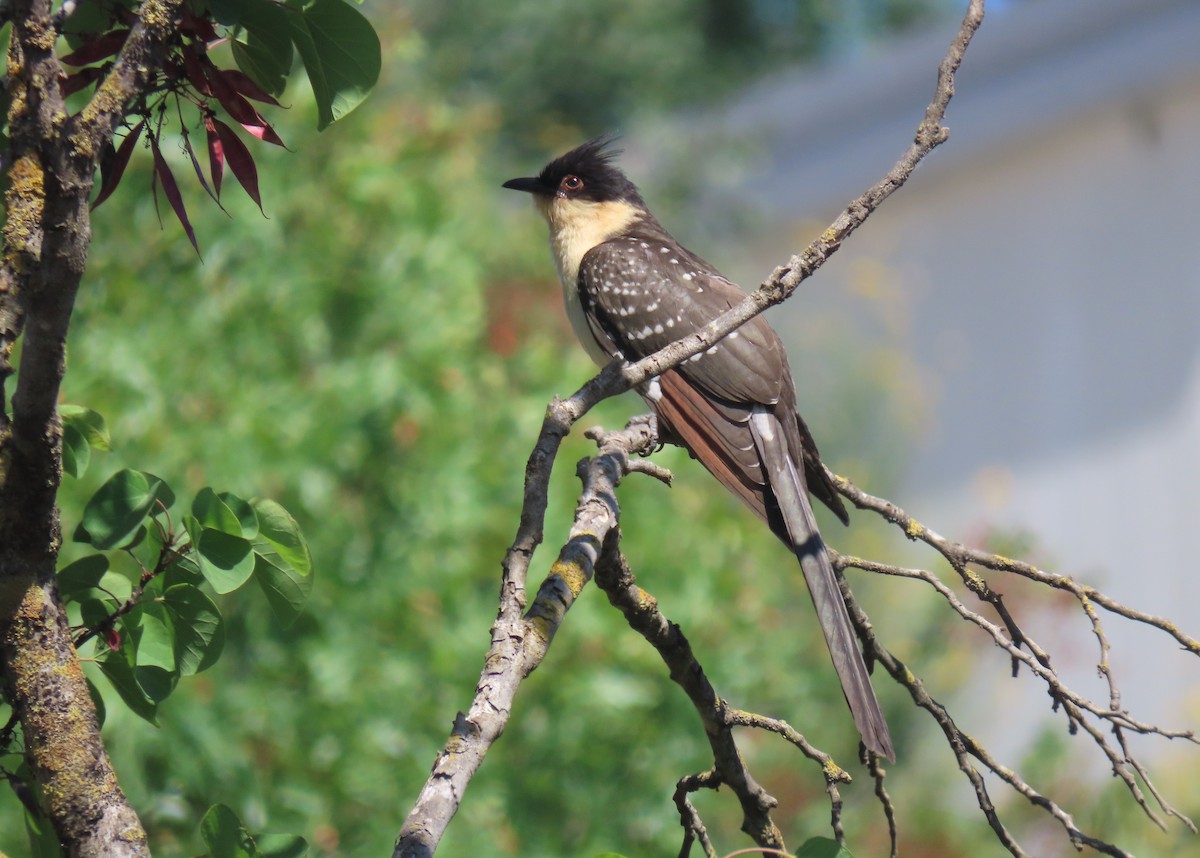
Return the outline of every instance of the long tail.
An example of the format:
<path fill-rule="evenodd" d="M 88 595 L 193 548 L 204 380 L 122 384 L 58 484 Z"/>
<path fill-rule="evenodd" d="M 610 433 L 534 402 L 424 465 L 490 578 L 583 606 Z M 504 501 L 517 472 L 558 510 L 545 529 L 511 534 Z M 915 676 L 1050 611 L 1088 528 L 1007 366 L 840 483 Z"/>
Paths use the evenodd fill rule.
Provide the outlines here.
<path fill-rule="evenodd" d="M 774 414 L 764 408 L 757 408 L 750 416 L 750 429 L 795 552 L 799 560 L 832 660 L 857 727 L 867 748 L 894 763 L 895 754 L 887 725 L 873 689 L 853 628 L 801 477 L 797 472 L 796 463 L 800 458 L 800 451 L 790 454 L 782 428 Z"/>

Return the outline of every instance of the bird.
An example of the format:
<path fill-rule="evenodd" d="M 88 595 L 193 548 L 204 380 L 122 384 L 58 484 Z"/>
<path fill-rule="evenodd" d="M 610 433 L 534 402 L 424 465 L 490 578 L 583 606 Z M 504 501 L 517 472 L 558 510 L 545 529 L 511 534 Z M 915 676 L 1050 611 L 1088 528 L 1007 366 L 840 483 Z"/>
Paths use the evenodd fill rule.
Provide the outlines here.
<path fill-rule="evenodd" d="M 808 496 L 810 491 L 848 525 L 848 514 L 821 462 L 813 437 L 797 410 L 795 389 L 784 346 L 761 314 L 707 348 L 638 388 L 655 415 L 661 442 L 681 446 L 772 530 L 798 558 L 828 649 L 864 747 L 890 761 L 896 760 L 892 741 Z M 634 362 L 703 327 L 746 297 L 744 292 L 707 262 L 681 245 L 652 214 L 634 183 L 616 165 L 617 151 L 610 137 L 591 139 L 549 162 L 537 176 L 507 180 L 501 187 L 529 193 L 549 229 L 549 241 L 570 323 L 585 350 L 601 367 L 615 359 Z"/>

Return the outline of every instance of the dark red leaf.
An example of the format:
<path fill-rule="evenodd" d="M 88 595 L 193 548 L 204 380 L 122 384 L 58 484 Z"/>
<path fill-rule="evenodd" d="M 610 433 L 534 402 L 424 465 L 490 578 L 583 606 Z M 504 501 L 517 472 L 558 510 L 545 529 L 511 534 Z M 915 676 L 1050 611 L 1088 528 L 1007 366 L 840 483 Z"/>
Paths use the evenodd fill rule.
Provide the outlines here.
<path fill-rule="evenodd" d="M 214 67 L 204 69 L 212 86 L 213 93 L 219 102 L 234 120 L 241 124 L 258 125 L 265 125 L 266 123 L 249 102 L 233 88 L 232 84 L 225 78 L 222 72 Z"/>
<path fill-rule="evenodd" d="M 214 117 L 208 114 L 205 118 L 205 127 L 207 135 L 210 167 L 210 174 L 212 178 L 212 183 L 216 194 L 219 200 L 225 162 L 224 147 L 216 128 Z"/>
<path fill-rule="evenodd" d="M 258 139 L 281 147 L 287 150 L 286 146 L 278 135 L 270 125 L 264 125 L 260 126 L 243 124 L 242 127 L 253 136 Z"/>
<path fill-rule="evenodd" d="M 184 147 L 190 159 L 199 182 L 207 194 L 216 202 L 218 206 L 224 210 L 216 194 L 211 190 L 202 170 L 201 166 L 195 153 L 189 136 L 185 134 L 183 138 Z"/>
<path fill-rule="evenodd" d="M 105 641 L 110 650 L 114 652 L 119 650 L 121 646 L 121 633 L 115 628 L 109 628 L 105 633 Z"/>
<path fill-rule="evenodd" d="M 183 201 L 176 181 L 160 151 L 157 141 L 152 138 L 151 145 L 154 161 L 155 173 L 170 204 L 198 255 L 200 254 L 194 230 L 187 216 Z"/>
<path fill-rule="evenodd" d="M 276 132 L 241 93 L 236 90 L 231 79 L 227 77 L 228 71 L 214 69 L 207 71 L 208 78 L 212 85 L 214 95 L 232 118 L 256 138 L 282 147 L 287 148 Z"/>
<path fill-rule="evenodd" d="M 131 30 L 127 29 L 115 30 L 102 34 L 87 42 L 76 50 L 60 58 L 63 63 L 77 67 L 84 66 L 102 59 L 115 55 L 124 44 Z"/>
<path fill-rule="evenodd" d="M 196 16 L 189 10 L 185 8 L 179 26 L 180 33 L 207 42 L 216 40 L 218 36 L 212 22 L 206 18 Z"/>
<path fill-rule="evenodd" d="M 197 91 L 206 96 L 213 96 L 213 91 L 208 76 L 210 70 L 215 71 L 212 63 L 206 54 L 194 49 L 194 46 L 187 46 L 183 52 L 183 60 L 189 82 L 194 86 Z"/>
<path fill-rule="evenodd" d="M 130 158 L 144 127 L 144 119 L 130 130 L 119 147 L 114 151 L 110 145 L 101 161 L 101 172 L 102 178 L 100 192 L 90 208 L 95 209 L 109 197 L 118 185 L 129 162 Z"/>
<path fill-rule="evenodd" d="M 235 91 L 250 99 L 276 106 L 280 106 L 277 100 L 259 87 L 249 76 L 239 70 L 233 69 L 227 69 L 220 72 L 221 76 L 228 82 Z"/>
<path fill-rule="evenodd" d="M 258 185 L 257 170 L 250 151 L 230 127 L 219 120 L 212 119 L 223 149 L 223 153 L 231 170 L 246 192 L 262 211 L 262 205 Z"/>
<path fill-rule="evenodd" d="M 104 76 L 104 68 L 97 66 L 93 66 L 81 70 L 62 79 L 60 85 L 61 95 L 65 97 L 77 92 L 94 83 Z"/>

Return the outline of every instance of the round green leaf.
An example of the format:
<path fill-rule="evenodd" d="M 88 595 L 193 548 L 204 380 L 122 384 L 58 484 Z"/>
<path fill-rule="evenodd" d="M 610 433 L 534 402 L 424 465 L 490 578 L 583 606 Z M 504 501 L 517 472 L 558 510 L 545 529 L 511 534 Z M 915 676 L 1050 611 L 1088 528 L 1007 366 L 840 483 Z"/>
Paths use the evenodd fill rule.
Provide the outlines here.
<path fill-rule="evenodd" d="M 121 547 L 136 537 L 143 519 L 155 509 L 156 502 L 162 502 L 164 506 L 170 506 L 174 499 L 165 482 L 150 474 L 125 468 L 106 481 L 87 503 L 82 518 L 81 527 L 90 543 L 101 549 Z"/>
<path fill-rule="evenodd" d="M 191 675 L 204 670 L 216 662 L 223 648 L 225 637 L 222 618 L 218 608 L 203 591 L 189 584 L 179 584 L 168 588 L 164 593 L 162 604 L 167 612 L 174 631 L 174 655 L 181 675 Z"/>
<path fill-rule="evenodd" d="M 60 570 L 57 577 L 59 591 L 63 598 L 79 601 L 81 597 L 96 587 L 109 568 L 108 558 L 100 553 L 83 557 Z"/>
<path fill-rule="evenodd" d="M 249 502 L 230 492 L 218 493 L 218 497 L 236 517 L 240 525 L 240 535 L 248 539 L 254 539 L 258 534 L 259 527 L 257 514 Z"/>
<path fill-rule="evenodd" d="M 300 575 L 307 576 L 312 570 L 312 561 L 306 540 L 294 518 L 277 502 L 262 498 L 256 498 L 251 503 L 257 515 L 259 526 L 259 541 L 265 543 L 279 555 L 280 561 Z"/>
<path fill-rule="evenodd" d="M 210 528 L 237 536 L 243 535 L 241 524 L 238 517 L 234 512 L 211 488 L 205 487 L 196 496 L 192 505 L 192 513 L 203 527 Z"/>
<path fill-rule="evenodd" d="M 136 662 L 138 667 L 157 667 L 169 672 L 174 672 L 176 668 L 175 651 L 172 632 L 155 605 L 145 605 L 140 623 L 140 630 L 136 642 Z"/>
<path fill-rule="evenodd" d="M 96 663 L 122 699 L 131 710 L 140 717 L 157 726 L 157 702 L 144 690 L 135 677 L 134 670 L 121 650 L 117 652 L 110 652 L 96 661 Z"/>
<path fill-rule="evenodd" d="M 196 546 L 196 554 L 201 572 L 217 593 L 223 594 L 231 592 L 242 586 L 254 571 L 255 559 L 250 541 L 206 526 L 202 531 Z"/>
<path fill-rule="evenodd" d="M 96 628 L 115 610 L 116 605 L 111 599 L 87 598 L 80 603 L 80 612 L 83 625 L 90 629 Z"/>
<path fill-rule="evenodd" d="M 217 804 L 209 808 L 201 822 L 201 835 L 210 852 L 211 858 L 256 858 L 257 852 L 253 839 L 235 812 L 225 805 Z"/>
<path fill-rule="evenodd" d="M 305 66 L 318 106 L 318 129 L 322 130 L 332 123 L 348 114 L 363 101 L 378 79 L 381 67 L 381 49 L 378 35 L 367 19 L 360 12 L 341 0 L 316 0 L 309 7 L 289 14 L 292 38 Z"/>
<path fill-rule="evenodd" d="M 300 573 L 282 561 L 278 554 L 273 552 L 261 553 L 256 551 L 254 577 L 262 589 L 273 612 L 282 625 L 286 627 L 297 619 L 311 591 L 313 578 L 312 573 L 304 574 Z"/>
<path fill-rule="evenodd" d="M 837 841 L 829 838 L 819 837 L 814 837 L 803 843 L 796 854 L 796 858 L 853 858 L 852 853 Z"/>
<path fill-rule="evenodd" d="M 85 473 L 90 461 L 90 447 L 84 435 L 76 428 L 68 424 L 63 429 L 62 465 L 65 473 L 78 479 Z"/>
<path fill-rule="evenodd" d="M 263 858 L 304 858 L 308 853 L 308 843 L 304 838 L 298 835 L 286 834 L 259 834 L 254 837 L 259 855 Z"/>
<path fill-rule="evenodd" d="M 111 441 L 105 420 L 99 413 L 83 406 L 65 404 L 61 404 L 58 409 L 64 428 L 70 427 L 78 433 L 89 446 L 99 450 L 107 451 L 111 450 Z"/>
<path fill-rule="evenodd" d="M 198 585 L 205 579 L 197 563 L 189 557 L 178 557 L 165 571 L 162 576 L 164 590 L 179 584 L 187 584 Z"/>
<path fill-rule="evenodd" d="M 275 97 L 281 95 L 286 85 L 287 77 L 291 70 L 294 52 L 289 30 L 288 12 L 281 6 L 268 0 L 243 0 L 237 17 L 241 30 L 231 44 L 234 59 L 238 66 L 267 92 Z"/>
<path fill-rule="evenodd" d="M 137 665 L 132 669 L 137 683 L 149 699 L 156 705 L 170 695 L 178 681 L 178 674 L 174 671 L 155 665 Z"/>

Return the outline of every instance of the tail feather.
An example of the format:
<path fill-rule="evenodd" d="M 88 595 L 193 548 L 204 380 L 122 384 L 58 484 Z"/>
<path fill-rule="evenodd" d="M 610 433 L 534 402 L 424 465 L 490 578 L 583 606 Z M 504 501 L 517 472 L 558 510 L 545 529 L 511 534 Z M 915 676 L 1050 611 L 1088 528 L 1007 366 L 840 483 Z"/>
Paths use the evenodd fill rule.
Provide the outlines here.
<path fill-rule="evenodd" d="M 801 451 L 789 452 L 781 425 L 773 413 L 765 407 L 758 407 L 750 417 L 750 429 L 767 474 L 769 484 L 786 527 L 790 543 L 798 558 L 834 665 L 857 727 L 867 748 L 893 762 L 895 754 L 886 722 L 872 687 L 836 577 L 820 535 L 804 483 L 796 467 Z"/>

